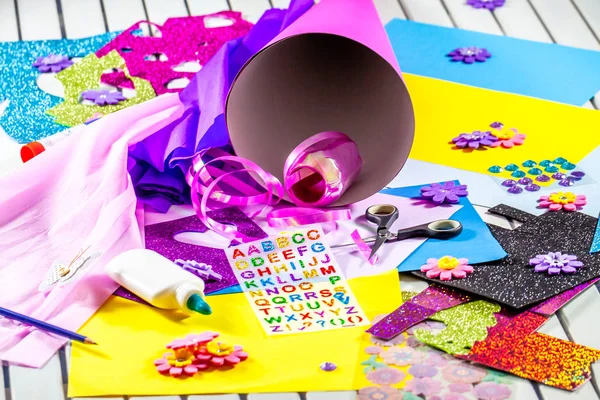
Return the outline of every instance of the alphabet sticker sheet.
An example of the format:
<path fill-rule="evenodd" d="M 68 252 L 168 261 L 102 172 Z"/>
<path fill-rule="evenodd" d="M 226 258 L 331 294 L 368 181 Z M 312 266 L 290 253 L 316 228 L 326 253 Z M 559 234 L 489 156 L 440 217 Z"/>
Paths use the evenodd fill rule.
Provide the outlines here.
<path fill-rule="evenodd" d="M 328 245 L 324 241 L 324 232 L 317 226 L 282 233 L 266 239 L 243 244 L 226 250 L 228 259 L 246 297 L 265 331 L 269 335 L 278 335 L 320 331 L 367 325 L 369 321 L 350 288 Z"/>

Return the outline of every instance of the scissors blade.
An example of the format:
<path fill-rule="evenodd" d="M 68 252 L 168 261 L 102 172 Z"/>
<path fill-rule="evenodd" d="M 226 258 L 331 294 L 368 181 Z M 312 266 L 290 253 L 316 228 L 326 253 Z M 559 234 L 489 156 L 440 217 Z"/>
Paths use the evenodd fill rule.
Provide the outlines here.
<path fill-rule="evenodd" d="M 387 238 L 385 235 L 378 235 L 372 248 L 372 250 L 369 257 L 369 260 L 373 257 L 380 247 L 386 242 Z"/>

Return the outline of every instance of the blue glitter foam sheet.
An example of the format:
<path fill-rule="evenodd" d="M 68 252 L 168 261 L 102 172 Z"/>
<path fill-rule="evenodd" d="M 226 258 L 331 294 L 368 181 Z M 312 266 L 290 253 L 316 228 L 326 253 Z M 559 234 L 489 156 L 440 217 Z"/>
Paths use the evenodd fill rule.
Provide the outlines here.
<path fill-rule="evenodd" d="M 71 58 L 81 58 L 96 51 L 117 36 L 119 32 L 111 32 L 83 39 L 73 39 L 9 42 L 0 42 L 0 69 L 2 76 L 0 83 L 0 103 L 8 99 L 8 106 L 0 117 L 0 125 L 6 133 L 18 142 L 22 144 L 28 143 L 67 129 L 67 127 L 53 122 L 54 117 L 44 114 L 46 110 L 59 104 L 63 99 L 46 93 L 39 88 L 36 81 L 40 72 L 32 65 L 37 58 L 53 54 L 65 55 Z"/>

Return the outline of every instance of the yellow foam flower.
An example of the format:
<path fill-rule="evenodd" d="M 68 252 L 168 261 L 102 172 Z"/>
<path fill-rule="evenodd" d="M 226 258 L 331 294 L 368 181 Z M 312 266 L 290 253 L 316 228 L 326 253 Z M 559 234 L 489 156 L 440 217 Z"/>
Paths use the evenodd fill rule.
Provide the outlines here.
<path fill-rule="evenodd" d="M 447 270 L 451 270 L 455 268 L 459 265 L 459 261 L 457 258 L 449 256 L 444 256 L 438 260 L 438 267 L 441 269 Z"/>
<path fill-rule="evenodd" d="M 206 348 L 207 351 L 211 354 L 218 356 L 226 356 L 234 352 L 234 346 L 232 346 L 222 342 L 210 341 L 212 342 L 207 343 Z"/>
<path fill-rule="evenodd" d="M 179 367 L 184 367 L 192 364 L 195 358 L 194 353 L 187 348 L 183 348 L 181 349 L 173 350 L 173 353 L 166 356 L 167 359 L 170 366 Z"/>
<path fill-rule="evenodd" d="M 576 195 L 571 192 L 555 192 L 557 193 L 552 193 L 549 197 L 549 201 L 550 201 L 556 204 L 565 204 L 574 203 L 576 199 Z"/>

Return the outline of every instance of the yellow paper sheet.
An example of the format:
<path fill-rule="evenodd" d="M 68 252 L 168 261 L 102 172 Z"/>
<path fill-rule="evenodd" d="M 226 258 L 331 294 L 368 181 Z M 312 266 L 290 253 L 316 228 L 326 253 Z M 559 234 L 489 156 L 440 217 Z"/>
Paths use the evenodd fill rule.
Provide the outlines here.
<path fill-rule="evenodd" d="M 492 165 L 505 166 L 511 163 L 521 166 L 522 162 L 531 159 L 539 162 L 544 159 L 553 160 L 558 157 L 563 157 L 576 164 L 600 144 L 600 112 L 563 104 L 463 85 L 435 79 L 406 74 L 405 78 L 415 110 L 416 129 L 415 140 L 410 154 L 411 158 L 491 175 L 487 170 Z M 489 125 L 494 121 L 502 122 L 508 128 L 517 128 L 519 132 L 527 135 L 524 144 L 508 149 L 502 147 L 471 151 L 453 148 L 452 139 L 462 133 L 470 133 L 475 130 L 495 132 Z M 473 65 L 473 73 L 478 73 L 477 65 Z"/>
<path fill-rule="evenodd" d="M 163 395 L 186 394 L 355 390 L 369 385 L 359 363 L 365 359 L 364 349 L 369 343 L 369 335 L 364 332 L 365 327 L 274 337 L 266 336 L 243 293 L 209 297 L 213 312 L 211 316 L 194 316 L 184 320 L 180 314 L 155 309 L 116 297 L 111 298 L 79 332 L 97 341 L 100 346 L 73 345 L 70 374 L 69 397 L 120 395 Z M 193 377 L 181 379 L 159 375 L 152 362 L 165 352 L 165 345 L 177 338 L 210 330 L 219 332 L 224 342 L 243 346 L 250 358 L 227 371 L 201 372 Z M 381 275 L 352 279 L 349 283 L 358 300 L 370 319 L 378 315 L 391 312 L 402 303 L 397 272 L 392 271 Z M 324 372 L 318 368 L 322 362 L 334 362 L 338 369 L 332 372 Z"/>

